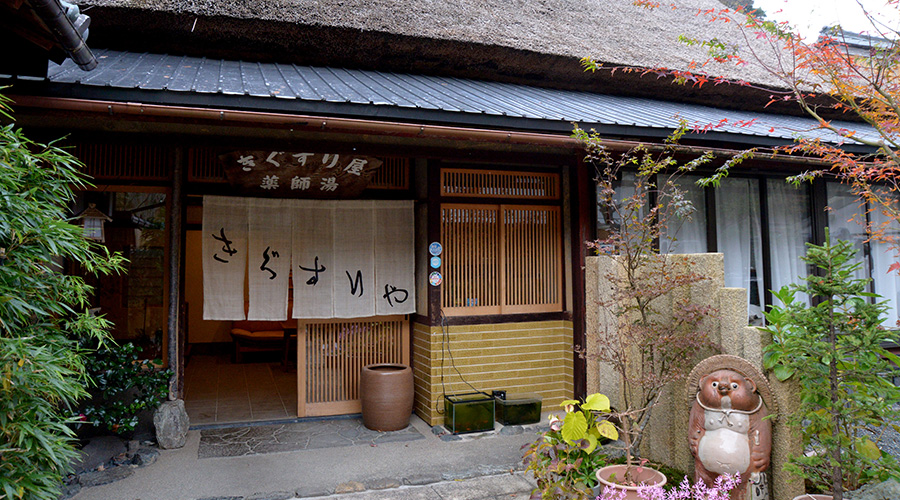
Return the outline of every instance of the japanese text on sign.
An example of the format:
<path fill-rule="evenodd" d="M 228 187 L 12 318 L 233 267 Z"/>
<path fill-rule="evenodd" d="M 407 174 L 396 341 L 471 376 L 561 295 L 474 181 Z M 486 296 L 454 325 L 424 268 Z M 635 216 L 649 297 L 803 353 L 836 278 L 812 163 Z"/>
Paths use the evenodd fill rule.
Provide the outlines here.
<path fill-rule="evenodd" d="M 238 151 L 219 156 L 230 182 L 248 192 L 253 192 L 273 197 L 328 198 L 353 197 L 362 192 L 368 184 L 375 170 L 383 164 L 378 158 L 340 153 L 284 152 L 286 151 Z"/>

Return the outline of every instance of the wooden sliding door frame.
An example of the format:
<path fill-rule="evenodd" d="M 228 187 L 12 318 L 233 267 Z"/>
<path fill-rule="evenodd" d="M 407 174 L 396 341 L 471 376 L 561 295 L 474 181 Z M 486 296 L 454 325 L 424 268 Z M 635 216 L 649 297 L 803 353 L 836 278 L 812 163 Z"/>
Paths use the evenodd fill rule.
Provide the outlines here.
<path fill-rule="evenodd" d="M 557 312 L 563 309 L 563 259 L 561 207 L 557 205 L 475 204 L 446 203 L 441 205 L 441 241 L 445 243 L 444 268 L 444 283 L 441 287 L 441 308 L 449 316 Z M 541 260 L 532 255 L 528 262 L 514 261 L 510 255 L 515 251 L 506 244 L 512 234 L 512 226 L 505 223 L 507 214 L 514 211 L 544 212 L 550 214 L 548 232 L 543 234 L 526 228 L 524 232 L 538 240 L 546 235 L 550 239 L 544 247 L 536 246 L 531 248 L 536 254 L 548 255 L 554 261 L 543 267 Z M 454 241 L 444 217 L 449 210 L 464 210 L 495 211 L 494 223 L 496 227 L 495 235 L 496 245 L 493 249 L 484 248 L 486 241 L 483 234 L 476 234 L 477 228 L 470 230 L 467 236 L 470 244 L 481 244 L 482 248 L 470 249 L 466 253 L 459 252 L 458 244 L 467 243 Z M 546 273 L 554 275 L 549 285 L 556 297 L 555 301 L 529 304 L 509 304 L 510 284 L 526 282 L 511 275 L 511 265 L 516 264 L 527 267 L 534 274 Z M 490 283 L 495 280 L 497 304 L 481 305 L 468 304 L 468 299 L 445 296 L 450 293 L 459 294 L 459 288 L 449 285 L 457 279 L 471 283 L 480 281 Z M 474 262 L 470 259 L 472 252 L 486 252 L 491 250 L 495 253 L 496 262 L 492 265 Z M 463 305 L 449 305 L 454 301 L 464 300 Z M 488 240 L 495 240 L 489 235 Z"/>

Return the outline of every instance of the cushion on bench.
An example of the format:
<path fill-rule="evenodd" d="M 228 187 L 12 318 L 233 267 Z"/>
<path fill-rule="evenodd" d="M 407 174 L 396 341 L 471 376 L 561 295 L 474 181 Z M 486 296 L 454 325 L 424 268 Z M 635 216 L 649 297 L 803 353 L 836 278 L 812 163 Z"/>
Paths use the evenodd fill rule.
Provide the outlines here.
<path fill-rule="evenodd" d="M 278 321 L 245 320 L 240 321 L 235 321 L 231 324 L 233 329 L 239 329 L 249 331 L 283 331 L 282 322 Z"/>
<path fill-rule="evenodd" d="M 236 328 L 231 330 L 231 335 L 252 339 L 261 340 L 266 339 L 279 340 L 283 339 L 284 334 L 284 330 L 272 330 L 250 331 L 243 329 Z"/>
<path fill-rule="evenodd" d="M 233 321 L 231 334 L 234 350 L 233 361 L 241 364 L 244 352 L 277 351 L 287 352 L 287 340 L 285 336 L 285 330 L 280 321 Z"/>

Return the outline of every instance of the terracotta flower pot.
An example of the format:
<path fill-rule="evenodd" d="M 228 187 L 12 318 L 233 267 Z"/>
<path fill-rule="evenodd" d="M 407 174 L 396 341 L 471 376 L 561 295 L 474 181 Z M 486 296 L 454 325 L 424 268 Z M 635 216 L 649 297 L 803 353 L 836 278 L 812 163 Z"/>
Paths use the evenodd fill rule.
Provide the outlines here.
<path fill-rule="evenodd" d="M 632 475 L 638 484 L 644 484 L 640 486 L 629 486 L 620 484 L 610 480 L 610 477 L 614 475 L 617 480 L 623 480 L 627 466 L 623 464 L 607 466 L 599 469 L 595 473 L 602 486 L 626 491 L 625 500 L 640 500 L 638 493 L 642 490 L 666 484 L 667 479 L 663 473 L 647 467 L 642 467 L 640 473 L 636 473 L 636 467 L 632 467 Z"/>
<path fill-rule="evenodd" d="M 365 366 L 361 373 L 360 389 L 363 423 L 369 429 L 380 431 L 390 431 L 401 430 L 408 426 L 412 411 L 414 395 L 413 380 L 413 375 L 409 366 L 398 364 L 374 364 Z"/>

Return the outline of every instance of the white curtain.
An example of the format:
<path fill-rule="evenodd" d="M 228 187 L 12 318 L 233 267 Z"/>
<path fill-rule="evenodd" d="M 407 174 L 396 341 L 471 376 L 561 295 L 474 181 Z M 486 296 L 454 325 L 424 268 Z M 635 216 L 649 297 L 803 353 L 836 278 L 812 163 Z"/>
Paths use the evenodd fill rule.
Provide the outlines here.
<path fill-rule="evenodd" d="M 898 261 L 897 250 L 890 247 L 896 246 L 900 228 L 897 227 L 897 223 L 884 214 L 880 206 L 873 206 L 870 215 L 873 229 L 883 234 L 887 241 L 881 241 L 871 240 L 870 244 L 871 248 L 873 265 L 874 291 L 887 302 L 888 308 L 884 325 L 887 328 L 896 328 L 898 319 L 898 304 L 900 304 L 900 279 L 896 270 L 889 272 L 890 266 Z"/>
<path fill-rule="evenodd" d="M 376 311 L 375 306 L 375 297 L 380 295 L 375 288 L 374 215 L 373 202 L 366 200 L 343 201 L 336 205 L 334 213 L 334 249 L 333 260 L 335 272 L 333 287 L 334 301 L 334 318 L 354 318 L 374 316 Z"/>
<path fill-rule="evenodd" d="M 245 320 L 244 292 L 247 263 L 248 233 L 248 211 L 246 199 L 215 196 L 205 196 L 203 201 L 202 234 L 202 255 L 204 293 L 203 320 Z"/>
<path fill-rule="evenodd" d="M 808 193 L 805 189 L 795 187 L 782 179 L 767 179 L 767 200 L 769 219 L 770 262 L 772 283 L 769 289 L 778 290 L 791 283 L 801 283 L 801 278 L 808 275 L 808 267 L 800 258 L 806 254 L 806 243 L 812 240 Z M 794 298 L 799 302 L 809 303 L 808 295 L 799 293 Z M 782 305 L 776 300 L 776 305 Z"/>
<path fill-rule="evenodd" d="M 415 312 L 414 282 L 415 270 L 415 261 L 408 256 L 414 255 L 414 235 L 410 228 L 414 227 L 413 201 L 407 200 L 381 202 L 375 205 L 374 239 L 375 243 L 375 271 L 376 287 L 375 294 L 377 315 L 408 314 Z"/>
<path fill-rule="evenodd" d="M 724 254 L 725 277 L 725 286 L 745 288 L 748 292 L 748 316 L 751 323 L 760 323 L 762 316 L 762 299 L 765 288 L 762 271 L 764 264 L 762 254 L 759 196 L 758 184 L 755 179 L 725 178 L 715 192 L 716 204 L 717 238 L 718 250 Z"/>
<path fill-rule="evenodd" d="M 634 196 L 635 190 L 635 174 L 631 172 L 622 172 L 619 179 L 613 183 L 614 193 L 612 197 L 612 201 L 621 211 L 623 201 Z M 599 184 L 596 187 L 598 201 L 597 206 L 598 213 L 597 214 L 598 227 L 602 230 L 612 231 L 620 226 L 622 222 L 618 214 L 614 208 L 604 205 Z M 640 210 L 638 216 L 643 216 L 643 210 Z"/>
<path fill-rule="evenodd" d="M 828 215 L 828 223 L 830 240 L 833 244 L 840 240 L 851 242 L 856 252 L 853 260 L 862 264 L 860 268 L 853 274 L 856 279 L 865 279 L 870 277 L 869 268 L 866 262 L 864 250 L 864 244 L 867 237 L 865 230 L 866 218 L 866 210 L 865 205 L 861 205 L 857 197 L 851 193 L 849 186 L 835 182 L 830 182 L 826 184 L 827 203 L 829 208 Z"/>
<path fill-rule="evenodd" d="M 291 272 L 291 260 L 292 240 L 291 236 L 292 220 L 291 200 L 248 198 L 249 242 L 248 273 L 249 303 L 248 320 L 271 320 L 282 321 L 287 319 L 289 277 Z"/>
<path fill-rule="evenodd" d="M 293 276 L 293 318 L 359 318 L 380 315 L 415 313 L 415 292 L 414 214 L 412 201 L 332 200 L 282 200 L 208 196 L 204 198 L 203 233 L 204 319 L 240 320 L 245 318 L 245 275 L 249 275 L 250 319 L 277 321 L 286 320 L 288 303 L 288 276 Z"/>
<path fill-rule="evenodd" d="M 663 228 L 663 233 L 660 238 L 660 253 L 704 253 L 708 251 L 707 242 L 707 219 L 704 190 L 695 183 L 701 177 L 695 176 L 682 176 L 677 179 L 670 178 L 683 193 L 684 199 L 692 205 L 693 211 L 688 218 L 679 217 L 674 211 L 670 216 L 668 227 Z"/>
<path fill-rule="evenodd" d="M 832 243 L 838 240 L 844 240 L 852 242 L 857 253 L 853 261 L 863 263 L 853 276 L 858 279 L 873 278 L 873 291 L 882 297 L 880 300 L 887 301 L 887 307 L 885 327 L 896 328 L 900 301 L 900 279 L 896 272 L 887 272 L 891 265 L 897 261 L 896 250 L 891 250 L 892 242 L 870 240 L 869 245 L 871 253 L 871 268 L 864 252 L 864 244 L 868 236 L 865 230 L 867 206 L 861 203 L 858 197 L 852 193 L 850 187 L 844 184 L 835 182 L 827 184 L 827 196 L 830 209 L 828 219 L 829 230 Z M 869 212 L 869 221 L 874 230 L 883 232 L 885 236 L 895 241 L 900 231 L 895 221 L 889 223 L 889 218 L 883 214 L 879 206 L 874 205 Z"/>
<path fill-rule="evenodd" d="M 293 295 L 292 318 L 334 318 L 333 288 L 336 275 L 333 263 L 334 245 L 333 237 L 334 229 L 334 202 L 314 200 L 293 200 L 292 205 L 294 213 L 292 234 L 293 248 L 292 257 Z"/>

